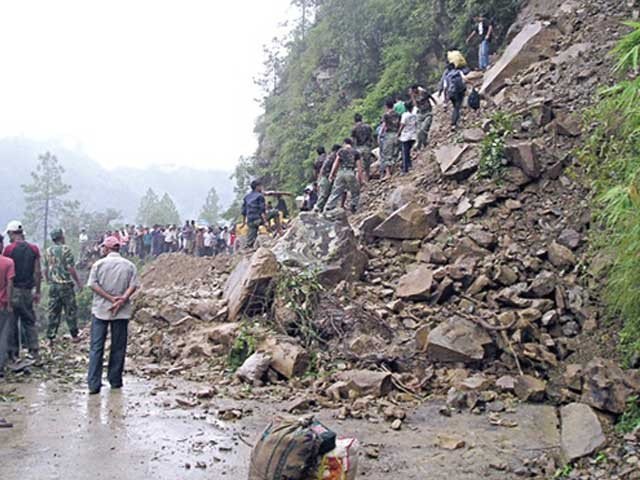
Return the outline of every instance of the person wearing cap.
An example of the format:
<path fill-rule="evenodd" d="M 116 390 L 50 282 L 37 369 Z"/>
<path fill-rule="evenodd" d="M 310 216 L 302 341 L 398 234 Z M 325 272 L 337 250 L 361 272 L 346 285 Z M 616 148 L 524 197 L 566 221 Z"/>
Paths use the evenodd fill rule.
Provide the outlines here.
<path fill-rule="evenodd" d="M 80 291 L 82 285 L 74 265 L 75 261 L 70 247 L 65 244 L 65 236 L 62 229 L 56 229 L 51 232 L 51 238 L 54 244 L 46 250 L 44 258 L 45 268 L 44 267 L 45 277 L 49 285 L 49 292 L 48 317 L 47 337 L 51 343 L 55 340 L 63 312 L 73 342 L 78 342 L 77 307 L 74 289 L 74 281 Z"/>
<path fill-rule="evenodd" d="M 26 242 L 22 224 L 18 221 L 13 221 L 8 224 L 6 230 L 11 242 L 4 250 L 4 256 L 11 258 L 14 262 L 15 270 L 14 287 L 12 293 L 11 301 L 14 314 L 14 321 L 10 332 L 9 355 L 11 359 L 18 359 L 20 354 L 19 349 L 20 332 L 18 326 L 20 321 L 26 342 L 26 347 L 37 364 L 41 363 L 34 305 L 40 302 L 42 273 L 41 268 L 40 251 L 36 245 Z"/>
<path fill-rule="evenodd" d="M 251 181 L 251 192 L 244 197 L 242 208 L 243 222 L 242 226 L 248 225 L 247 244 L 247 248 L 253 248 L 258 236 L 260 226 L 268 223 L 266 216 L 266 204 L 264 196 L 262 193 L 263 187 L 262 183 L 257 180 Z"/>
<path fill-rule="evenodd" d="M 128 331 L 128 324 L 133 312 L 133 306 L 130 299 L 139 286 L 137 270 L 134 264 L 120 255 L 120 243 L 116 237 L 107 237 L 101 246 L 106 255 L 92 266 L 89 277 L 88 286 L 93 290 L 90 354 L 89 359 L 88 382 L 89 394 L 96 394 L 100 392 L 102 385 L 102 372 L 105 341 L 109 330 L 111 331 L 111 348 L 109 357 L 107 377 L 112 389 L 121 388 L 123 383 L 122 378 L 125 361 Z"/>

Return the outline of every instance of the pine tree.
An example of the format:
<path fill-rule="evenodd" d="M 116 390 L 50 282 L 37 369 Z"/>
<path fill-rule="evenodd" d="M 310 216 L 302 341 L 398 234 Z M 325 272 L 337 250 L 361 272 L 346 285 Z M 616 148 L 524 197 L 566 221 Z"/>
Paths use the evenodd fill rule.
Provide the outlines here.
<path fill-rule="evenodd" d="M 205 220 L 211 225 L 212 225 L 218 222 L 220 216 L 220 212 L 219 197 L 214 187 L 212 187 L 209 191 L 204 205 L 203 206 L 199 217 L 204 220 Z"/>
<path fill-rule="evenodd" d="M 138 223 L 150 226 L 154 225 L 153 218 L 159 202 L 159 199 L 155 192 L 150 187 L 142 198 L 141 198 L 136 218 Z"/>
<path fill-rule="evenodd" d="M 166 192 L 160 199 L 156 193 L 150 187 L 141 199 L 137 215 L 137 222 L 148 226 L 157 225 L 180 224 L 180 215 L 171 197 Z"/>
<path fill-rule="evenodd" d="M 165 193 L 161 199 L 157 206 L 156 217 L 158 221 L 154 222 L 162 225 L 169 225 L 171 224 L 176 225 L 180 225 L 180 216 L 178 211 L 171 197 L 166 193 Z"/>
<path fill-rule="evenodd" d="M 63 182 L 64 168 L 60 165 L 56 156 L 47 151 L 47 153 L 40 155 L 36 170 L 31 173 L 32 183 L 21 185 L 25 198 L 26 205 L 25 210 L 25 223 L 27 230 L 35 232 L 42 231 L 42 240 L 46 249 L 50 225 L 60 220 L 65 214 L 78 208 L 78 202 L 63 199 L 71 190 L 71 186 Z M 33 236 L 38 239 L 38 233 Z"/>

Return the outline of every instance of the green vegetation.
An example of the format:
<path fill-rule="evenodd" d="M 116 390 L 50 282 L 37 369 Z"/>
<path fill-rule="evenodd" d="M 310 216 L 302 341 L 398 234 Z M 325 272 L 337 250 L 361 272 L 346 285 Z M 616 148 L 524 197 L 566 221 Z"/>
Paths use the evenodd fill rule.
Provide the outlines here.
<path fill-rule="evenodd" d="M 300 338 L 307 347 L 315 342 L 321 342 L 322 340 L 315 321 L 315 313 L 320 300 L 320 296 L 324 289 L 319 281 L 317 272 L 313 270 L 294 271 L 285 269 L 281 274 L 276 289 L 277 303 L 273 307 L 277 310 L 280 305 L 288 314 L 283 318 L 278 318 L 278 314 L 274 315 L 277 328 L 283 333 Z"/>
<path fill-rule="evenodd" d="M 640 400 L 638 396 L 633 396 L 628 398 L 627 403 L 627 408 L 616 424 L 616 431 L 623 433 L 628 433 L 633 431 L 640 426 Z"/>
<path fill-rule="evenodd" d="M 303 1 L 308 10 L 302 16 L 301 24 L 288 39 L 276 39 L 273 46 L 266 49 L 265 74 L 258 82 L 265 89 L 264 112 L 256 126 L 260 146 L 253 158 L 242 159 L 236 170 L 237 193 L 244 194 L 247 177 L 261 177 L 268 187 L 296 192 L 309 180 L 315 148 L 319 145 L 329 146 L 349 134 L 355 112 L 362 113 L 366 121 L 376 126 L 380 118 L 384 102 L 388 97 L 404 94 L 412 83 L 421 83 L 435 89 L 443 69 L 447 50 L 455 49 L 466 51 L 470 65 L 476 64 L 476 44 L 465 46 L 465 39 L 473 27 L 473 16 L 483 12 L 494 19 L 496 35 L 493 48 L 500 44 L 515 16 L 520 2 L 515 0 L 357 0 L 347 2 L 341 0 Z M 235 207 L 229 211 L 229 216 L 238 211 Z"/>
<path fill-rule="evenodd" d="M 215 188 L 213 186 L 209 191 L 206 199 L 201 211 L 199 218 L 206 221 L 211 225 L 215 224 L 219 221 L 220 217 L 220 212 L 219 197 Z"/>
<path fill-rule="evenodd" d="M 553 479 L 561 479 L 568 478 L 571 474 L 572 473 L 574 468 L 572 464 L 568 464 L 563 467 L 557 470 L 554 475 Z"/>
<path fill-rule="evenodd" d="M 605 297 L 610 315 L 621 317 L 624 323 L 620 336 L 622 351 L 628 361 L 640 351 L 640 79 L 637 75 L 640 46 L 640 23 L 627 23 L 634 30 L 621 40 L 613 52 L 618 58 L 616 69 L 623 79 L 615 85 L 600 92 L 599 102 L 587 113 L 586 122 L 593 127 L 580 155 L 590 180 L 594 194 L 596 226 L 593 230 L 593 246 L 611 260 L 605 291 Z"/>
<path fill-rule="evenodd" d="M 160 199 L 156 194 L 150 187 L 142 198 L 138 209 L 137 218 L 138 223 L 151 226 L 154 225 L 180 225 L 180 216 L 174 203 L 170 196 L 166 192 Z"/>
<path fill-rule="evenodd" d="M 239 334 L 235 340 L 228 354 L 227 363 L 228 368 L 233 372 L 240 368 L 247 358 L 251 356 L 256 351 L 257 341 L 251 332 L 249 326 L 244 324 Z"/>
<path fill-rule="evenodd" d="M 479 175 L 482 177 L 498 177 L 506 165 L 505 152 L 506 139 L 513 133 L 513 120 L 510 115 L 498 111 L 492 118 L 490 131 L 481 143 L 481 155 L 479 167 Z"/>

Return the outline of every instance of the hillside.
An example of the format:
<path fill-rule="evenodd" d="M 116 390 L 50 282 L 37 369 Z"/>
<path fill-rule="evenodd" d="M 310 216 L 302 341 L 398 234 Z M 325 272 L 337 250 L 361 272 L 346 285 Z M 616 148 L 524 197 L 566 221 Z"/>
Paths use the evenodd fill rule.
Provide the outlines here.
<path fill-rule="evenodd" d="M 73 186 L 69 197 L 80 201 L 82 207 L 89 211 L 101 211 L 111 207 L 123 212 L 123 221 L 134 221 L 140 198 L 150 187 L 160 194 L 167 192 L 173 199 L 180 213 L 183 218 L 196 218 L 210 188 L 215 186 L 223 206 L 228 206 L 234 196 L 229 172 L 199 170 L 183 167 L 176 169 L 153 167 L 142 169 L 116 168 L 112 170 L 107 170 L 83 153 L 71 151 L 59 146 L 37 142 L 22 138 L 0 139 L 0 176 L 5 186 L 0 192 L 0 224 L 5 225 L 8 220 L 22 217 L 24 208 L 23 196 L 20 185 L 30 181 L 29 173 L 35 168 L 38 155 L 48 150 L 56 154 L 65 171 L 65 181 Z"/>

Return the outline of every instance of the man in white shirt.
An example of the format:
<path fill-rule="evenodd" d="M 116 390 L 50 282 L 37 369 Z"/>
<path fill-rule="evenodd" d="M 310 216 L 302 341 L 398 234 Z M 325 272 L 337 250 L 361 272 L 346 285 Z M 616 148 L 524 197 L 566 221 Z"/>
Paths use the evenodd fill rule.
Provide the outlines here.
<path fill-rule="evenodd" d="M 401 145 L 403 162 L 403 174 L 406 174 L 412 166 L 411 155 L 411 151 L 417 139 L 417 133 L 418 127 L 417 122 L 416 107 L 410 102 L 405 103 L 406 111 L 402 114 L 399 131 L 399 140 Z"/>
<path fill-rule="evenodd" d="M 212 256 L 216 237 L 211 227 L 209 227 L 204 234 L 204 242 L 205 256 Z"/>

